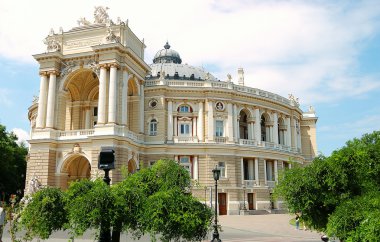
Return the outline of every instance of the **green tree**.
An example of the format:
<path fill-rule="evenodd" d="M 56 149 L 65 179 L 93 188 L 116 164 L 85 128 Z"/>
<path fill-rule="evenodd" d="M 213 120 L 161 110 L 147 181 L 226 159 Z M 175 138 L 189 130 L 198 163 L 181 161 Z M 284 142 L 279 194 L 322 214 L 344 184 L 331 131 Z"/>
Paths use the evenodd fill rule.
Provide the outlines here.
<path fill-rule="evenodd" d="M 17 194 L 20 196 L 22 196 L 25 184 L 26 165 L 26 161 L 27 149 L 24 144 L 19 145 L 16 143 L 17 137 L 13 132 L 7 132 L 5 126 L 0 124 L 0 185 L 0 196 L 5 196 L 5 198 L 0 198 L 3 199 L 8 200 L 10 194 Z"/>
<path fill-rule="evenodd" d="M 332 235 L 336 235 L 341 239 L 347 241 L 374 241 L 368 238 L 379 238 L 379 230 L 368 231 L 368 228 L 374 228 L 379 225 L 380 183 L 380 132 L 376 131 L 372 133 L 364 135 L 361 139 L 355 139 L 348 141 L 344 147 L 335 151 L 329 157 L 319 156 L 308 167 L 295 167 L 294 169 L 286 170 L 283 174 L 280 183 L 276 189 L 276 193 L 284 198 L 291 212 L 301 212 L 303 220 L 310 226 L 318 230 L 325 231 Z"/>

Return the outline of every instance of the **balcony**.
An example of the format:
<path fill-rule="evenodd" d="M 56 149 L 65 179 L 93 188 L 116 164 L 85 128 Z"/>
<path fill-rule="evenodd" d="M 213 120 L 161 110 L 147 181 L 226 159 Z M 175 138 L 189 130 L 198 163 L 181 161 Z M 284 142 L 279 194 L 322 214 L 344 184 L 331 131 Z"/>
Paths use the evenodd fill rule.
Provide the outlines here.
<path fill-rule="evenodd" d="M 300 153 L 300 149 L 298 148 L 288 146 L 271 142 L 260 141 L 245 139 L 239 139 L 239 144 L 242 145 L 258 147 L 267 149 L 276 150 L 283 152 L 296 153 Z"/>
<path fill-rule="evenodd" d="M 173 139 L 174 139 L 174 143 L 198 143 L 198 137 L 196 136 L 174 136 Z"/>
<path fill-rule="evenodd" d="M 256 186 L 259 186 L 258 181 L 254 180 L 244 180 L 244 186 L 247 188 L 252 188 Z"/>

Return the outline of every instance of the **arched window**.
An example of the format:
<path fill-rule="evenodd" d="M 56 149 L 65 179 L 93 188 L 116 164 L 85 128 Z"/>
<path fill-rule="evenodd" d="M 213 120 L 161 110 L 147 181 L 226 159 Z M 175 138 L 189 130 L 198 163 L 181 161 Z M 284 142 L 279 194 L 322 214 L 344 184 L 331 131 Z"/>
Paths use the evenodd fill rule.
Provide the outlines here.
<path fill-rule="evenodd" d="M 190 107 L 186 105 L 183 105 L 178 108 L 178 112 L 182 113 L 186 113 L 191 112 L 191 108 Z"/>
<path fill-rule="evenodd" d="M 149 135 L 152 136 L 156 136 L 157 134 L 157 121 L 156 119 L 152 119 L 149 124 Z"/>
<path fill-rule="evenodd" d="M 266 121 L 264 116 L 262 114 L 261 120 L 261 124 L 260 122 L 261 126 L 261 141 L 267 141 L 266 136 L 266 127 L 265 125 Z"/>

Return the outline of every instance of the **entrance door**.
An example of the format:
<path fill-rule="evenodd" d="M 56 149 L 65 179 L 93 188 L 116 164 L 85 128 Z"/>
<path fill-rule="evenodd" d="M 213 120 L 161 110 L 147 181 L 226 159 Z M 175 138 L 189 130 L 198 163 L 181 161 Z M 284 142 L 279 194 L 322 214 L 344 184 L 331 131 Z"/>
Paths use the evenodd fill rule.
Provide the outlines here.
<path fill-rule="evenodd" d="M 219 211 L 219 215 L 227 215 L 227 204 L 226 193 L 218 193 L 218 197 Z"/>
<path fill-rule="evenodd" d="M 248 193 L 248 206 L 249 204 L 248 209 L 250 210 L 254 210 L 255 208 L 255 193 Z"/>

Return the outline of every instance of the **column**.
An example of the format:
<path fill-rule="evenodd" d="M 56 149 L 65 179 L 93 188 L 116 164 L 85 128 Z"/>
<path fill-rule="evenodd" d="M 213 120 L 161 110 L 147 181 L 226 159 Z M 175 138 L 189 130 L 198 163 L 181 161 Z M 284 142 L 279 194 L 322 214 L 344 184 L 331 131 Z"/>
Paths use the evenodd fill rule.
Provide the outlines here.
<path fill-rule="evenodd" d="M 90 129 L 91 127 L 91 107 L 86 107 L 85 112 L 85 129 Z"/>
<path fill-rule="evenodd" d="M 264 182 L 266 186 L 267 184 L 267 166 L 266 168 L 267 164 L 265 159 L 263 160 L 264 164 Z"/>
<path fill-rule="evenodd" d="M 273 137 L 272 135 L 273 139 L 273 142 L 276 144 L 280 143 L 277 141 L 279 141 L 278 136 L 279 135 L 278 132 L 278 117 L 277 113 L 273 113 Z"/>
<path fill-rule="evenodd" d="M 200 142 L 204 140 L 204 124 L 203 120 L 204 118 L 203 105 L 203 101 L 199 101 L 198 106 L 198 124 L 197 126 L 198 130 L 197 132 L 198 138 Z"/>
<path fill-rule="evenodd" d="M 255 116 L 254 131 L 254 136 L 255 134 L 254 138 L 257 142 L 261 141 L 261 120 L 260 113 L 258 108 L 254 109 Z"/>
<path fill-rule="evenodd" d="M 285 122 L 287 127 L 286 134 L 285 142 L 286 142 L 285 144 L 290 147 L 291 147 L 291 133 L 290 118 L 288 117 L 286 117 Z"/>
<path fill-rule="evenodd" d="M 254 161 L 250 159 L 249 161 L 248 159 L 248 174 L 249 180 L 254 180 Z"/>
<path fill-rule="evenodd" d="M 274 171 L 275 175 L 274 173 L 275 177 L 275 181 L 278 182 L 278 169 L 277 164 L 278 166 L 278 161 L 276 160 L 274 160 Z"/>
<path fill-rule="evenodd" d="M 192 122 L 193 126 L 192 131 L 193 132 L 192 136 L 196 137 L 197 135 L 197 118 L 195 117 L 194 116 Z"/>
<path fill-rule="evenodd" d="M 194 162 L 193 169 L 193 178 L 194 180 L 198 180 L 198 156 L 194 156 L 194 159 L 193 164 Z"/>
<path fill-rule="evenodd" d="M 108 123 L 115 124 L 116 122 L 117 99 L 117 67 L 114 63 L 110 68 L 110 80 L 109 89 L 108 116 Z"/>
<path fill-rule="evenodd" d="M 40 75 L 40 90 L 38 104 L 38 112 L 36 124 L 36 128 L 44 128 L 45 126 L 46 116 L 46 112 L 47 106 L 46 104 L 47 96 L 48 91 L 47 93 L 48 84 L 47 73 L 45 72 L 41 72 Z"/>
<path fill-rule="evenodd" d="M 292 132 L 292 147 L 296 148 L 298 147 L 297 140 L 296 122 L 296 121 L 293 117 L 292 120 L 292 128 L 291 126 Z"/>
<path fill-rule="evenodd" d="M 174 136 L 178 136 L 178 124 L 177 119 L 178 121 L 177 116 L 175 116 L 173 117 L 174 121 Z"/>
<path fill-rule="evenodd" d="M 123 69 L 122 94 L 122 99 L 121 104 L 122 110 L 121 125 L 127 126 L 128 104 L 128 99 L 127 101 L 128 95 L 128 84 L 129 74 L 126 68 Z"/>
<path fill-rule="evenodd" d="M 173 104 L 171 100 L 169 100 L 168 103 L 168 112 L 167 135 L 167 139 L 171 141 L 172 139 L 173 141 L 173 112 L 172 114 L 173 110 Z"/>
<path fill-rule="evenodd" d="M 258 158 L 255 158 L 254 163 L 255 161 L 255 179 L 258 186 L 259 184 L 259 162 Z"/>
<path fill-rule="evenodd" d="M 208 141 L 210 141 L 214 140 L 214 125 L 213 108 L 213 102 L 210 100 L 207 101 L 208 105 Z"/>
<path fill-rule="evenodd" d="M 301 152 L 302 148 L 301 143 L 301 125 L 299 121 L 295 121 L 298 122 L 298 127 L 299 129 L 297 133 L 297 148 L 299 148 Z"/>
<path fill-rule="evenodd" d="M 57 73 L 55 71 L 51 71 L 53 72 L 50 72 L 49 85 L 47 108 L 46 127 L 49 128 L 53 128 L 54 126 L 54 121 L 55 115 L 54 117 L 55 107 L 56 87 L 56 77 Z"/>
<path fill-rule="evenodd" d="M 140 105 L 139 112 L 140 128 L 140 133 L 144 134 L 144 81 L 142 80 L 140 80 Z"/>
<path fill-rule="evenodd" d="M 241 160 L 241 184 L 244 185 L 245 185 L 244 180 L 244 161 L 242 157 Z"/>
<path fill-rule="evenodd" d="M 234 141 L 233 128 L 233 110 L 232 103 L 228 103 L 227 106 L 228 115 L 227 122 L 227 135 L 229 143 Z"/>
<path fill-rule="evenodd" d="M 239 136 L 239 124 L 238 119 L 237 106 L 235 103 L 233 106 L 233 116 L 234 114 L 233 118 L 234 134 L 234 138 L 236 142 L 238 142 Z"/>
<path fill-rule="evenodd" d="M 98 110 L 98 124 L 105 124 L 106 120 L 105 114 L 106 112 L 106 102 L 107 78 L 107 70 L 105 66 L 103 64 L 101 67 L 100 65 L 100 70 L 99 89 Z"/>
<path fill-rule="evenodd" d="M 249 123 L 250 127 L 250 135 L 249 139 L 253 140 L 255 138 L 254 133 L 254 122 L 252 121 Z"/>

